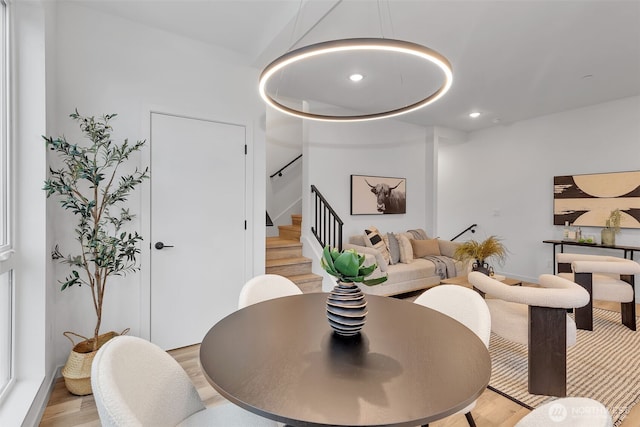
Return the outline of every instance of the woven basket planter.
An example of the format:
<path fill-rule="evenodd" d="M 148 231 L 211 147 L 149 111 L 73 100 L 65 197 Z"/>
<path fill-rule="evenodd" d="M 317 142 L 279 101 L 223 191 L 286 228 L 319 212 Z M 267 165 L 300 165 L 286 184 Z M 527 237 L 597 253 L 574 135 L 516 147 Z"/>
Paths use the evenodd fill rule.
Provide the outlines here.
<path fill-rule="evenodd" d="M 64 378 L 66 387 L 71 394 L 82 396 L 92 394 L 91 383 L 91 365 L 97 351 L 92 351 L 94 339 L 89 339 L 80 335 L 70 332 L 63 333 L 72 343 L 73 347 L 66 363 L 61 372 Z M 116 332 L 109 332 L 98 336 L 98 349 L 109 340 L 119 335 L 124 335 L 129 330 L 127 329 L 120 334 Z M 84 339 L 76 344 L 70 335 Z"/>

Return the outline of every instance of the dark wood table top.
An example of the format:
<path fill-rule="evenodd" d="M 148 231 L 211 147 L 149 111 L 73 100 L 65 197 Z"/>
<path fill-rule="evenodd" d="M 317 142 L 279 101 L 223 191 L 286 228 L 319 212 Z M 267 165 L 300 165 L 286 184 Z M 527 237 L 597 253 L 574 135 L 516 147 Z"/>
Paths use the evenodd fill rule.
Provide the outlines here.
<path fill-rule="evenodd" d="M 326 293 L 313 293 L 275 299 L 255 304 L 233 313 L 215 324 L 205 336 L 200 349 L 200 360 L 204 376 L 220 394 L 232 402 L 259 415 L 295 426 L 415 426 L 428 423 L 455 413 L 477 399 L 487 386 L 490 378 L 491 364 L 488 350 L 473 332 L 452 319 L 426 307 L 393 298 L 367 295 L 368 307 L 367 321 L 360 335 L 353 337 L 339 337 L 333 333 L 326 318 Z"/>

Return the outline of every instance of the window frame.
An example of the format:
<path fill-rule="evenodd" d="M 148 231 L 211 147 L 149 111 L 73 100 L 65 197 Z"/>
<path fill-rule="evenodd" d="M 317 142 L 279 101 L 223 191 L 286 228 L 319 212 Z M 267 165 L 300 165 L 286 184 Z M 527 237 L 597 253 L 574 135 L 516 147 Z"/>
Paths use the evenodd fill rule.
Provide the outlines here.
<path fill-rule="evenodd" d="M 9 135 L 9 99 L 8 95 L 9 91 L 9 22 L 8 5 L 6 0 L 0 0 L 0 19 L 2 22 L 0 29 L 0 77 L 0 171 L 3 175 L 0 181 L 0 196 L 2 200 L 0 216 L 0 226 L 2 228 L 0 236 L 2 236 L 4 241 L 0 240 L 0 261 L 10 255 L 12 247 L 12 236 L 13 232 L 12 221 L 12 184 L 12 161 L 11 163 L 12 153 Z"/>
<path fill-rule="evenodd" d="M 1 233 L 0 248 L 0 275 L 7 274 L 9 289 L 0 291 L 0 295 L 8 295 L 10 300 L 8 304 L 9 310 L 7 323 L 9 336 L 4 338 L 3 334 L 8 331 L 0 331 L 0 337 L 8 343 L 8 350 L 0 347 L 1 351 L 8 351 L 8 366 L 3 368 L 8 368 L 8 378 L 6 383 L 0 383 L 0 402 L 2 402 L 11 389 L 15 381 L 15 296 L 14 281 L 15 275 L 13 255 L 13 238 L 14 234 L 13 213 L 13 184 L 14 180 L 13 153 L 10 137 L 10 110 L 9 106 L 10 70 L 10 22 L 9 5 L 6 0 L 0 0 L 0 101 L 0 171 L 1 175 L 0 180 L 0 221 Z"/>

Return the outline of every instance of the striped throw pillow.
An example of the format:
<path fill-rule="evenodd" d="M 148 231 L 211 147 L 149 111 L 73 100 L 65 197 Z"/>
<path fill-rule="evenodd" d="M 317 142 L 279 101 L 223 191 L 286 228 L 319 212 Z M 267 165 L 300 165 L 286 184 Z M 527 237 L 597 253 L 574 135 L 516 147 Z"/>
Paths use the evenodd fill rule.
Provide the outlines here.
<path fill-rule="evenodd" d="M 387 263 L 391 262 L 390 261 L 390 254 L 388 249 L 377 228 L 375 227 L 370 227 L 364 230 L 366 236 L 365 243 L 369 246 L 379 251 Z"/>

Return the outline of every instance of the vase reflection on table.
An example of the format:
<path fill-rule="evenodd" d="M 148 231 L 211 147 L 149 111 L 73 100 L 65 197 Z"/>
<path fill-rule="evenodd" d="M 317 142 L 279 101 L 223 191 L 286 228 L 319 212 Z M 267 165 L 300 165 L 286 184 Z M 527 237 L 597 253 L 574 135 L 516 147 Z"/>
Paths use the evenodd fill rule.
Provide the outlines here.
<path fill-rule="evenodd" d="M 367 305 L 364 294 L 358 286 L 358 282 L 371 286 L 382 283 L 387 280 L 386 276 L 368 280 L 364 279 L 373 273 L 377 266 L 375 263 L 364 268 L 365 255 L 360 255 L 352 249 L 342 251 L 326 246 L 323 251 L 323 255 L 321 259 L 321 266 L 328 273 L 338 279 L 336 285 L 327 298 L 327 316 L 329 324 L 336 334 L 343 336 L 351 336 L 359 334 L 366 321 Z"/>

